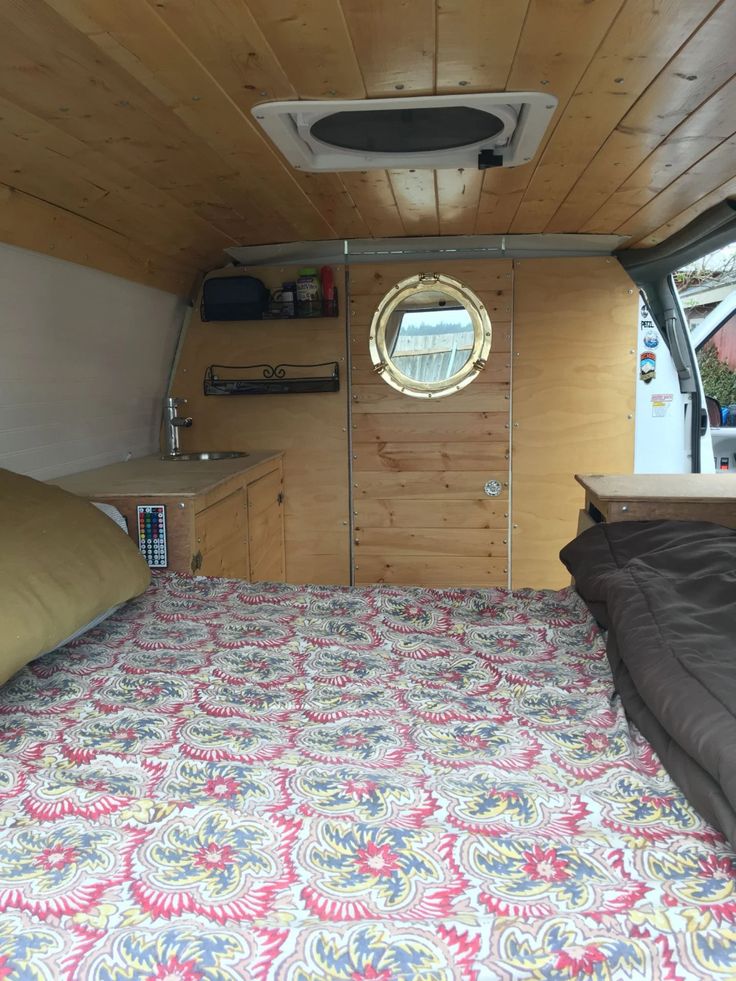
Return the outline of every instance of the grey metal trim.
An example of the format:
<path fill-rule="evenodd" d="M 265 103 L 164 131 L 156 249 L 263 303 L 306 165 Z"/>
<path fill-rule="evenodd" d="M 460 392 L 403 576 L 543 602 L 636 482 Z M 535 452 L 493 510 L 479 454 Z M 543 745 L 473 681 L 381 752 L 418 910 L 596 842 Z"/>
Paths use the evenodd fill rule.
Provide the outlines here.
<path fill-rule="evenodd" d="M 409 261 L 424 257 L 428 260 L 463 260 L 481 258 L 501 258 L 609 256 L 624 243 L 625 237 L 612 235 L 559 234 L 520 235 L 439 236 L 389 239 L 360 239 L 287 243 L 229 248 L 225 251 L 239 264 L 249 267 L 296 264 L 336 264 L 346 260 L 353 264 L 392 261 Z"/>
<path fill-rule="evenodd" d="M 341 239 L 326 241 L 298 242 L 239 247 L 232 247 L 225 250 L 239 265 L 248 266 L 297 265 L 302 264 L 339 264 L 345 261 L 345 241 Z"/>
<path fill-rule="evenodd" d="M 724 201 L 702 213 L 682 229 L 658 245 L 645 249 L 624 249 L 617 252 L 616 257 L 638 285 L 657 282 L 676 270 L 705 255 L 736 240 L 736 199 Z"/>

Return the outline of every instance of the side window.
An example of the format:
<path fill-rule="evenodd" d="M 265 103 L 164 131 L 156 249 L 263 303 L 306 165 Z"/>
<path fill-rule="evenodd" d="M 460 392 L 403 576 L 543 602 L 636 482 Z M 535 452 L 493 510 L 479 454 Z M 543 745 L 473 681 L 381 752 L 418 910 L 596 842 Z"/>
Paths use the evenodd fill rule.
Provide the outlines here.
<path fill-rule="evenodd" d="M 733 314 L 699 349 L 697 355 L 705 394 L 717 400 L 722 408 L 728 410 L 728 418 L 722 411 L 722 424 L 730 423 L 732 414 L 734 418 L 732 424 L 736 425 L 736 314 Z"/>
<path fill-rule="evenodd" d="M 697 354 L 704 393 L 708 399 L 708 409 L 711 425 L 736 426 L 736 311 L 733 299 L 736 294 L 736 245 L 730 245 L 705 256 L 675 273 L 675 281 Z"/>

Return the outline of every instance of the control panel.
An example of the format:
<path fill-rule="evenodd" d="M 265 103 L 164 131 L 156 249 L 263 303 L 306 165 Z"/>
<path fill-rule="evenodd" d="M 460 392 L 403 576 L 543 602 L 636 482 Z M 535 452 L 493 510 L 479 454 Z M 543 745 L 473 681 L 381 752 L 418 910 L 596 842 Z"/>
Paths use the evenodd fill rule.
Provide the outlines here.
<path fill-rule="evenodd" d="M 165 505 L 137 505 L 138 527 L 138 537 L 139 549 L 151 568 L 166 568 L 168 564 L 166 528 L 166 510 Z"/>

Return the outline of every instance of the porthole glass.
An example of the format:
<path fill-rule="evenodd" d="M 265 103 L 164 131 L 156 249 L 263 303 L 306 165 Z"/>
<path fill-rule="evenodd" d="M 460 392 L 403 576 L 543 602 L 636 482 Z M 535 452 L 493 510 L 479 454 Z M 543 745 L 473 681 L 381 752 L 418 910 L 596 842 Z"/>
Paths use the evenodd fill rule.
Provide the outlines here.
<path fill-rule="evenodd" d="M 485 366 L 491 347 L 491 324 L 486 310 L 479 298 L 459 281 L 441 274 L 421 275 L 402 280 L 382 300 L 374 316 L 370 333 L 370 352 L 375 369 L 389 385 L 410 396 L 425 398 L 436 398 L 451 395 L 470 383 Z"/>

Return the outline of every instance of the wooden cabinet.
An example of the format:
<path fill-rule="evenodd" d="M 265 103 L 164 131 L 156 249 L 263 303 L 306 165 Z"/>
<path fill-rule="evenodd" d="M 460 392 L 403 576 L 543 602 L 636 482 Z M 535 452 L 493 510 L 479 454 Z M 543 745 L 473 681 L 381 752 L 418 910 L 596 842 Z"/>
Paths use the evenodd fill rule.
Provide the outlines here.
<path fill-rule="evenodd" d="M 95 501 L 112 504 L 124 514 L 132 537 L 137 541 L 137 506 L 162 505 L 166 507 L 166 528 L 168 548 L 168 571 L 259 581 L 283 581 L 285 574 L 284 536 L 284 492 L 281 454 L 259 453 L 239 460 L 172 462 L 150 457 L 58 479 L 54 482 L 66 489 Z"/>
<path fill-rule="evenodd" d="M 247 513 L 248 547 L 250 570 L 249 578 L 253 581 L 283 581 L 285 573 L 283 502 L 283 478 L 279 468 L 247 485 Z"/>
<path fill-rule="evenodd" d="M 198 573 L 205 576 L 250 579 L 248 540 L 249 536 L 246 506 L 246 488 L 241 488 L 196 514 L 194 527 L 197 549 L 194 554 Z"/>

